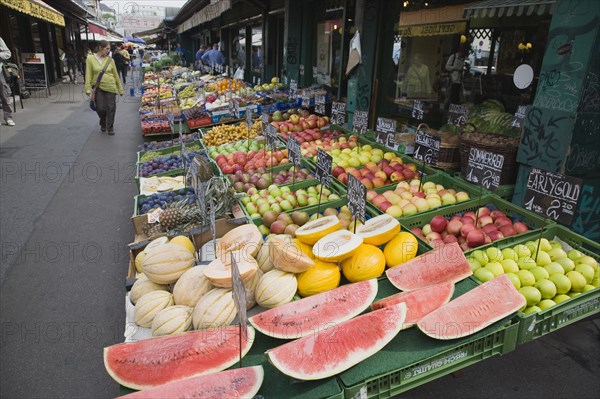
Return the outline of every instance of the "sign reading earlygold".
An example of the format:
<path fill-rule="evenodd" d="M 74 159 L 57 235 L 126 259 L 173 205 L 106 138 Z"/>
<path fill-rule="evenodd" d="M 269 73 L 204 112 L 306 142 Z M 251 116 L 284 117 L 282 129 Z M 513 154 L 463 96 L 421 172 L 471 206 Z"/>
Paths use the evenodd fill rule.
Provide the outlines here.
<path fill-rule="evenodd" d="M 417 25 L 400 27 L 400 35 L 406 37 L 430 36 L 439 35 L 448 35 L 462 33 L 466 32 L 466 21 L 462 21 L 460 22 L 456 22 L 432 24 Z"/>
<path fill-rule="evenodd" d="M 30 16 L 64 27 L 65 23 L 64 16 L 59 12 L 50 8 L 46 4 L 39 0 L 0 0 L 0 4 L 13 9 Z"/>

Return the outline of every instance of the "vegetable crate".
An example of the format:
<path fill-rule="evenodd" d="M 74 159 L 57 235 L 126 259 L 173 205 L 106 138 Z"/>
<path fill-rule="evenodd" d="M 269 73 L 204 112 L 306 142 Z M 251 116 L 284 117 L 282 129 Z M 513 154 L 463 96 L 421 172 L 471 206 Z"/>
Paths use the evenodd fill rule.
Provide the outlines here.
<path fill-rule="evenodd" d="M 525 343 L 592 315 L 600 312 L 600 288 L 596 287 L 595 289 L 582 293 L 543 311 L 539 313 L 525 314 L 519 311 L 517 318 L 519 327 L 518 331 L 517 344 Z M 590 256 L 600 263 L 600 245 L 559 225 L 552 225 L 543 230 L 541 237 L 551 240 L 556 238 L 564 243 L 563 246 L 570 247 Z M 533 232 L 522 237 L 511 237 L 502 241 L 498 247 L 502 249 L 535 240 L 540 237 L 539 232 Z"/>
<path fill-rule="evenodd" d="M 155 153 L 157 157 L 165 155 L 177 154 L 181 154 L 181 145 L 175 144 L 176 145 L 157 150 L 141 151 L 137 152 L 137 159 L 136 163 L 139 164 L 145 162 L 142 159 L 145 154 L 150 153 Z M 185 144 L 185 145 L 189 152 L 194 151 L 203 150 L 204 146 L 200 140 L 193 140 L 195 141 Z"/>
<path fill-rule="evenodd" d="M 436 340 L 427 336 L 416 327 L 403 330 L 382 350 L 354 367 L 337 376 L 344 388 L 345 399 L 364 398 L 389 398 L 496 355 L 502 355 L 515 350 L 519 325 L 508 317 L 470 336 L 452 340 Z M 454 298 L 477 286 L 472 280 L 467 279 L 456 284 Z M 387 285 L 391 285 L 387 279 L 379 280 L 379 291 L 376 300 L 397 292 L 397 290 L 388 288 Z"/>
<path fill-rule="evenodd" d="M 439 208 L 433 212 L 427 212 L 424 214 L 419 214 L 401 219 L 401 224 L 408 230 L 417 227 L 421 228 L 431 220 L 434 216 L 441 215 L 447 218 L 459 214 L 471 211 L 475 212 L 481 207 L 486 206 L 494 210 L 500 210 L 515 222 L 520 221 L 526 224 L 531 230 L 518 236 L 530 235 L 532 231 L 538 231 L 542 228 L 548 226 L 548 220 L 533 212 L 524 209 L 495 195 L 487 194 L 479 198 L 475 198 L 452 206 Z M 417 237 L 417 240 L 429 246 L 423 239 Z M 503 241 L 501 240 L 491 245 L 496 245 Z M 479 246 L 477 249 L 483 248 Z"/>

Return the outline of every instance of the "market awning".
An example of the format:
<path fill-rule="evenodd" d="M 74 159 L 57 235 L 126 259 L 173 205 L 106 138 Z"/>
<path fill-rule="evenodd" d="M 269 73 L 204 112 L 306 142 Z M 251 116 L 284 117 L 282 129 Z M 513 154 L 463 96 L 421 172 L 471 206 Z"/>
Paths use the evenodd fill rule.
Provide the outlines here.
<path fill-rule="evenodd" d="M 466 32 L 466 22 L 463 17 L 465 5 L 461 4 L 428 9 L 424 9 L 417 11 L 401 12 L 399 22 L 399 31 L 401 36 L 407 36 L 412 37 L 420 36 L 451 35 Z"/>
<path fill-rule="evenodd" d="M 65 23 L 64 15 L 41 0 L 0 0 L 0 4 L 30 16 L 64 27 Z"/>
<path fill-rule="evenodd" d="M 94 33 L 94 34 L 106 36 L 108 35 L 107 30 L 107 28 L 97 23 L 88 20 L 88 29 L 90 33 Z"/>
<path fill-rule="evenodd" d="M 480 2 L 465 8 L 464 14 L 465 18 L 482 18 L 505 17 L 536 16 L 552 15 L 556 0 L 484 0 Z"/>
<path fill-rule="evenodd" d="M 180 34 L 196 26 L 200 25 L 204 23 L 212 20 L 218 17 L 223 13 L 231 8 L 232 0 L 212 0 L 211 3 L 199 11 L 195 13 L 192 17 L 183 22 L 182 24 L 178 25 L 177 30 Z"/>

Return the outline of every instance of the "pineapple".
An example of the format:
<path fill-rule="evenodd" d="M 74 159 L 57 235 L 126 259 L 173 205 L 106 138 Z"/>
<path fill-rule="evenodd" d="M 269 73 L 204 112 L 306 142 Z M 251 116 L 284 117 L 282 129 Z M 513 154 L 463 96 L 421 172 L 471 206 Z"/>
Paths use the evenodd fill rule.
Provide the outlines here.
<path fill-rule="evenodd" d="M 160 224 L 165 230 L 170 231 L 176 229 L 183 224 L 200 221 L 203 219 L 203 215 L 200 214 L 200 210 L 196 204 L 191 204 L 184 200 L 183 200 L 178 202 L 170 204 L 168 208 L 160 215 Z"/>
<path fill-rule="evenodd" d="M 165 232 L 160 224 L 156 224 L 152 225 L 152 226 L 148 231 L 147 235 L 150 240 L 157 238 L 164 235 Z"/>

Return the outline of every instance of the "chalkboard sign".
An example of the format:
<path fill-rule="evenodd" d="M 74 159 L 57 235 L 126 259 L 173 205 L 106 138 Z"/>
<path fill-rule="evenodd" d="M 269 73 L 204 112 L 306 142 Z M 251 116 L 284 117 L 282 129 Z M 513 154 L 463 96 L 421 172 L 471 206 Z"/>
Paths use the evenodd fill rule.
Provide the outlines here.
<path fill-rule="evenodd" d="M 235 115 L 235 106 L 233 98 L 231 98 L 228 103 L 228 106 L 229 114 L 233 116 Z"/>
<path fill-rule="evenodd" d="M 332 156 L 330 155 L 320 148 L 319 147 L 317 157 L 317 168 L 315 176 L 320 183 L 327 187 L 329 187 L 330 180 L 331 176 L 332 162 Z"/>
<path fill-rule="evenodd" d="M 524 125 L 528 106 L 526 105 L 519 105 L 516 112 L 515 113 L 513 121 L 511 122 L 511 126 L 520 129 L 522 129 Z"/>
<path fill-rule="evenodd" d="M 237 312 L 243 338 L 247 339 L 247 313 L 246 315 L 247 306 L 246 302 L 247 298 L 246 292 L 234 254 L 239 254 L 242 252 L 231 252 L 231 263 L 232 285 L 232 295 Z"/>
<path fill-rule="evenodd" d="M 354 175 L 350 174 L 348 175 L 347 190 L 347 204 L 351 214 L 363 223 L 365 223 L 366 219 L 365 214 L 366 216 L 366 199 L 367 189 Z"/>
<path fill-rule="evenodd" d="M 261 120 L 262 122 L 262 135 L 266 137 L 267 131 L 269 124 L 269 115 L 267 114 L 262 114 Z"/>
<path fill-rule="evenodd" d="M 248 129 L 249 129 L 252 127 L 253 123 L 253 112 L 251 109 L 247 109 L 246 112 L 245 118 Z"/>
<path fill-rule="evenodd" d="M 287 145 L 288 151 L 288 158 L 291 164 L 301 168 L 301 149 L 300 144 L 294 137 L 289 137 Z"/>
<path fill-rule="evenodd" d="M 233 114 L 236 119 L 240 119 L 240 111 L 239 100 L 235 99 L 237 100 L 233 100 Z"/>
<path fill-rule="evenodd" d="M 268 124 L 268 126 L 266 134 L 267 143 L 271 148 L 273 150 L 277 149 L 276 148 L 277 134 L 276 127 L 270 124 Z"/>
<path fill-rule="evenodd" d="M 449 111 L 449 117 L 447 123 L 454 126 L 461 127 L 465 126 L 468 120 L 468 116 L 469 114 L 468 109 L 464 106 L 456 104 L 450 104 Z"/>
<path fill-rule="evenodd" d="M 481 186 L 486 189 L 490 189 L 494 191 L 498 188 L 500 181 L 504 160 L 504 155 L 498 154 L 474 147 L 471 146 L 467 163 L 467 169 L 466 180 Z"/>
<path fill-rule="evenodd" d="M 563 175 L 557 173 L 536 168 L 532 168 L 528 178 L 523 203 L 524 208 L 546 216 L 555 221 L 566 226 L 570 226 L 576 210 L 583 182 L 581 179 Z"/>
<path fill-rule="evenodd" d="M 48 88 L 48 81 L 44 53 L 22 53 L 23 78 L 24 84 L 26 88 Z"/>
<path fill-rule="evenodd" d="M 368 126 L 368 113 L 367 111 L 363 111 L 355 110 L 353 116 L 353 131 L 358 133 L 361 134 L 365 132 L 367 130 Z"/>
<path fill-rule="evenodd" d="M 315 98 L 315 113 L 317 113 L 323 115 L 325 114 L 325 110 L 326 96 L 324 95 L 316 95 Z"/>
<path fill-rule="evenodd" d="M 292 98 L 296 98 L 297 95 L 298 85 L 296 81 L 292 79 L 291 81 L 290 79 L 289 92 L 289 97 Z"/>
<path fill-rule="evenodd" d="M 397 149 L 398 145 L 395 141 L 395 133 L 397 126 L 396 120 L 385 118 L 380 117 L 377 119 L 376 130 L 376 142 L 382 144 L 391 149 Z"/>
<path fill-rule="evenodd" d="M 441 138 L 433 136 L 425 132 L 419 130 L 416 134 L 415 143 L 415 148 L 413 156 L 416 159 L 422 161 L 427 164 L 436 165 L 439 154 L 441 142 Z"/>
<path fill-rule="evenodd" d="M 332 102 L 331 121 L 332 124 L 340 125 L 340 126 L 344 124 L 346 121 L 346 104 L 343 102 L 334 102 L 336 101 Z"/>
<path fill-rule="evenodd" d="M 422 101 L 418 100 L 413 100 L 412 118 L 419 120 L 422 120 L 424 116 L 424 104 Z"/>

